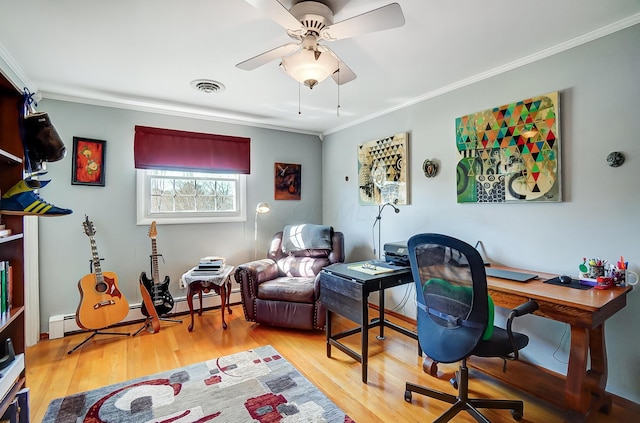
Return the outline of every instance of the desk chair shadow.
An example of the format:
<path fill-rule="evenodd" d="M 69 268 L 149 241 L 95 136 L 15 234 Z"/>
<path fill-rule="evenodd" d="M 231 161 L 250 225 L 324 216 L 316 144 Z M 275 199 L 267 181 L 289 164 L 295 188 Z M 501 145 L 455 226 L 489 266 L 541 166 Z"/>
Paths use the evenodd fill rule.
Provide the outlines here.
<path fill-rule="evenodd" d="M 464 409 L 479 422 L 490 422 L 476 409 L 480 408 L 509 409 L 515 421 L 523 418 L 523 400 L 478 399 L 468 397 L 468 377 L 467 358 L 474 355 L 484 357 L 497 357 L 505 360 L 504 370 L 506 371 L 506 360 L 518 359 L 518 351 L 528 345 L 528 336 L 511 331 L 513 318 L 536 311 L 539 305 L 534 301 L 530 301 L 512 310 L 508 316 L 506 330 L 493 325 L 493 303 L 488 295 L 486 276 L 482 257 L 476 249 L 462 241 L 445 235 L 435 234 L 418 234 L 408 240 L 409 257 L 417 294 L 417 322 L 419 343 L 426 355 L 435 362 L 452 363 L 461 361 L 459 369 L 450 383 L 459 391 L 454 395 L 406 382 L 405 401 L 411 402 L 413 392 L 454 404 L 434 422 L 448 422 Z"/>

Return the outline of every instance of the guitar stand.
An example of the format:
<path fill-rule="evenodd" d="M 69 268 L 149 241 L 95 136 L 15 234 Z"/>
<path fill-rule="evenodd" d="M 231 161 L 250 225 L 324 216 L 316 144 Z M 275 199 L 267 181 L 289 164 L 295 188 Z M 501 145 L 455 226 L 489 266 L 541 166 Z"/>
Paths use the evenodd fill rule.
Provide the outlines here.
<path fill-rule="evenodd" d="M 153 317 L 151 316 L 147 316 L 145 321 L 143 325 L 132 335 L 135 336 L 144 330 L 151 326 Z M 162 254 L 152 254 L 148 257 L 150 257 L 150 273 L 153 274 L 154 264 L 154 258 L 158 257 L 162 257 L 164 262 L 164 258 Z M 157 318 L 160 322 L 163 321 L 175 323 L 182 323 L 182 319 L 172 319 L 158 316 Z"/>
<path fill-rule="evenodd" d="M 147 317 L 144 323 L 137 331 L 132 334 L 132 336 L 135 336 L 144 330 L 150 328 L 151 324 L 153 318 L 149 316 L 150 317 Z M 158 317 L 158 320 L 162 322 L 163 321 L 175 323 L 182 323 L 182 320 L 165 318 L 161 317 Z"/>
<path fill-rule="evenodd" d="M 112 332 L 104 332 L 100 330 L 94 330 L 92 334 L 79 344 L 69 351 L 68 350 L 68 354 L 71 354 L 94 337 L 97 335 L 113 335 L 130 336 L 130 333 Z"/>

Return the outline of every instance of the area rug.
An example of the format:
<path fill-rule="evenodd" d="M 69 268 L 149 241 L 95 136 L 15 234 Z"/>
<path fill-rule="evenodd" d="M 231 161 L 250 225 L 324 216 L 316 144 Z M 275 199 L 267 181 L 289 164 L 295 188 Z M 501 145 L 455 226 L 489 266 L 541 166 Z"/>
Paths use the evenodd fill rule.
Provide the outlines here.
<path fill-rule="evenodd" d="M 350 418 L 289 363 L 272 346 L 265 346 L 177 369 L 53 400 L 50 404 L 44 418 L 44 423 L 131 423 L 186 423 L 215 422 L 236 423 L 251 422 L 270 423 L 327 422 L 354 423 Z"/>

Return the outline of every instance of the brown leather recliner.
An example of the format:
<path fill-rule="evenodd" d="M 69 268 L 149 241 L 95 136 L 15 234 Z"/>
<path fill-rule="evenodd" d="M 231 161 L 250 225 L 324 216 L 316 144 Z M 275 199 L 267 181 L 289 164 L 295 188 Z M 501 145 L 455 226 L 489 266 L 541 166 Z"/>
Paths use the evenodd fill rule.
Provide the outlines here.
<path fill-rule="evenodd" d="M 325 329 L 326 310 L 320 299 L 319 271 L 324 267 L 334 263 L 344 261 L 344 233 L 333 231 L 332 227 L 317 225 L 297 225 L 287 227 L 273 236 L 266 259 L 254 261 L 237 266 L 234 277 L 241 287 L 242 303 L 246 320 L 268 325 L 300 329 Z M 302 242 L 300 236 L 306 233 L 298 229 L 304 226 L 307 229 L 326 230 L 324 244 L 314 241 Z M 291 243 L 303 244 L 296 248 Z M 310 246 L 315 247 L 319 246 L 324 248 L 301 248 Z"/>

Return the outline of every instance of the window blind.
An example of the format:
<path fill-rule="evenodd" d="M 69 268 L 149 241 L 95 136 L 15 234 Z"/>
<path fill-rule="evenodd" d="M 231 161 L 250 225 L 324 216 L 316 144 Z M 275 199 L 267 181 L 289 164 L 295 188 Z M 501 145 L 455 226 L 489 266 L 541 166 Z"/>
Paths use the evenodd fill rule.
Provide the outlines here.
<path fill-rule="evenodd" d="M 191 132 L 141 126 L 135 126 L 134 149 L 135 167 L 139 169 L 149 169 L 172 170 L 219 173 L 229 173 L 250 174 L 250 138 Z"/>

